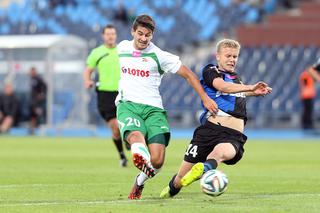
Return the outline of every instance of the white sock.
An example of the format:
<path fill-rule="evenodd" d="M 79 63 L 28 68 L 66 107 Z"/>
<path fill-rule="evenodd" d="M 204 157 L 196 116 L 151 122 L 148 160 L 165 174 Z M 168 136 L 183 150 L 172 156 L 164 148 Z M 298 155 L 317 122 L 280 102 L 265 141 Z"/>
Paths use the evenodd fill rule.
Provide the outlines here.
<path fill-rule="evenodd" d="M 133 143 L 131 146 L 131 150 L 132 154 L 137 153 L 139 153 L 141 155 L 150 162 L 151 159 L 149 151 L 147 147 L 142 143 Z"/>
<path fill-rule="evenodd" d="M 139 176 L 138 174 L 136 181 L 137 179 L 137 184 L 140 186 L 144 184 L 149 178 L 144 172 L 140 172 Z M 155 173 L 157 174 L 160 170 L 161 169 L 155 169 Z"/>
<path fill-rule="evenodd" d="M 137 177 L 137 183 L 139 186 L 143 185 L 148 178 L 148 176 L 143 172 L 141 172 Z"/>

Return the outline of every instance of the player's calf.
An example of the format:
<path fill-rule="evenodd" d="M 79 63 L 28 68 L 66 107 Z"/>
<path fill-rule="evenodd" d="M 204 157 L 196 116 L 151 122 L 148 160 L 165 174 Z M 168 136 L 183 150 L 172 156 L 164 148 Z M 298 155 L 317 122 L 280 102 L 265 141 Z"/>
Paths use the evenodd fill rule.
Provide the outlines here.
<path fill-rule="evenodd" d="M 136 143 L 132 144 L 131 148 L 133 160 L 134 165 L 140 170 L 145 173 L 148 177 L 152 177 L 156 174 L 156 170 L 152 165 L 150 161 L 151 157 L 147 147 L 142 143 Z"/>

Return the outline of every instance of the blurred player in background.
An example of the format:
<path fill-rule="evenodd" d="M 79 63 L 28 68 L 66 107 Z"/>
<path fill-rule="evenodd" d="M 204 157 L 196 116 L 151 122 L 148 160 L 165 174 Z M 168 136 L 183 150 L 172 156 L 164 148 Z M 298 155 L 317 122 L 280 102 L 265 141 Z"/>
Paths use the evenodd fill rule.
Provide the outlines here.
<path fill-rule="evenodd" d="M 218 105 L 218 112 L 216 116 L 212 115 L 207 109 L 203 108 L 203 112 L 200 118 L 201 125 L 194 131 L 193 138 L 185 153 L 184 159 L 177 174 L 173 176 L 167 187 L 161 192 L 160 197 L 171 197 L 177 194 L 183 186 L 187 186 L 198 179 L 207 171 L 212 169 L 216 169 L 219 164 L 224 163 L 228 165 L 234 165 L 242 158 L 244 151 L 244 145 L 248 137 L 243 134 L 245 124 L 247 119 L 246 112 L 246 96 L 264 96 L 272 91 L 265 82 L 259 82 L 253 85 L 244 85 L 235 70 L 240 50 L 240 45 L 237 41 L 229 39 L 223 39 L 218 42 L 216 48 L 217 53 L 216 58 L 218 65 L 208 64 L 203 68 L 202 73 L 201 83 L 208 96 L 214 99 Z"/>
<path fill-rule="evenodd" d="M 34 134 L 34 132 L 35 128 L 39 126 L 40 123 L 44 123 L 46 118 L 46 105 L 47 87 L 46 83 L 44 81 L 41 76 L 37 73 L 37 69 L 35 67 L 31 67 L 30 70 L 29 74 L 31 79 L 31 88 L 30 101 L 31 99 L 30 108 L 30 130 L 29 128 L 30 134 Z"/>
<path fill-rule="evenodd" d="M 15 122 L 17 118 L 19 107 L 19 103 L 17 99 L 14 94 L 13 85 L 10 83 L 6 83 L 4 87 L 4 91 L 2 95 L 0 97 L 0 133 L 5 133 L 12 127 Z"/>
<path fill-rule="evenodd" d="M 216 103 L 205 93 L 195 74 L 189 69 L 181 63 L 179 57 L 160 49 L 151 42 L 155 28 L 155 22 L 149 15 L 140 15 L 135 20 L 131 31 L 133 38 L 131 41 L 125 40 L 119 43 L 118 48 L 121 70 L 121 78 L 119 84 L 119 94 L 116 99 L 117 109 L 117 117 L 122 137 L 131 147 L 134 165 L 141 171 L 135 179 L 134 185 L 128 197 L 130 199 L 140 199 L 144 184 L 147 179 L 153 177 L 163 165 L 165 156 L 165 149 L 169 142 L 170 136 L 170 132 L 166 112 L 163 107 L 159 89 L 161 79 L 165 73 L 176 73 L 187 80 L 188 82 L 200 96 L 205 106 L 211 113 L 215 113 L 217 109 Z"/>
<path fill-rule="evenodd" d="M 118 84 L 120 77 L 120 68 L 119 61 L 116 44 L 117 35 L 116 28 L 112 25 L 108 25 L 103 28 L 102 33 L 102 38 L 104 43 L 92 50 L 90 54 L 87 59 L 87 67 L 85 70 L 83 75 L 84 79 L 84 86 L 88 89 L 96 85 L 97 99 L 98 109 L 100 114 L 107 123 L 107 125 L 111 128 L 112 132 L 112 138 L 119 154 L 120 158 L 120 164 L 123 168 L 127 166 L 127 160 L 125 156 L 116 117 L 116 112 L 115 99 L 118 93 Z M 98 71 L 99 80 L 96 84 L 91 78 L 91 74 L 96 68 Z"/>
<path fill-rule="evenodd" d="M 320 57 L 318 60 L 313 66 L 309 67 L 300 74 L 300 78 L 299 82 L 300 86 L 300 96 L 303 108 L 303 111 L 301 117 L 301 125 L 303 129 L 314 129 L 313 116 L 314 100 L 316 96 L 316 92 L 315 81 L 320 83 Z"/>

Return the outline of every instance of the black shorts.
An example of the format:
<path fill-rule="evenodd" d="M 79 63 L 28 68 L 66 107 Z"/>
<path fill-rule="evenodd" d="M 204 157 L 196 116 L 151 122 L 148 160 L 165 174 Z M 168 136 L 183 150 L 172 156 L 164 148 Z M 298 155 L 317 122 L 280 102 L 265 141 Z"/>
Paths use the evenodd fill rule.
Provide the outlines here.
<path fill-rule="evenodd" d="M 108 122 L 110 120 L 114 118 L 116 118 L 116 111 L 115 100 L 118 94 L 118 92 L 116 91 L 97 91 L 97 101 L 98 109 L 100 113 L 104 120 Z"/>
<path fill-rule="evenodd" d="M 244 152 L 244 148 L 243 147 L 248 137 L 238 131 L 222 126 L 217 125 L 210 122 L 206 121 L 206 123 L 198 127 L 194 132 L 193 138 L 188 147 L 185 154 L 184 160 L 191 163 L 205 162 L 208 156 L 213 150 L 215 146 L 221 143 L 231 143 L 234 147 L 236 151 L 236 155 L 233 159 L 226 161 L 223 163 L 230 165 L 236 164 L 242 157 Z"/>

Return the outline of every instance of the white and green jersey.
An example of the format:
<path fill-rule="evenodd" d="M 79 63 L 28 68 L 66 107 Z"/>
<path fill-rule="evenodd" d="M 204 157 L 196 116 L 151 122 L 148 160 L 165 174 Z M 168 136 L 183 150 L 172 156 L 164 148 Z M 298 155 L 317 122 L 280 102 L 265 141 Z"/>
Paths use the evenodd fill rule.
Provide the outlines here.
<path fill-rule="evenodd" d="M 163 51 L 152 43 L 144 50 L 136 50 L 133 45 L 133 41 L 124 40 L 117 45 L 120 62 L 121 74 L 119 85 L 119 93 L 116 99 L 116 104 L 118 104 L 120 100 L 149 105 L 163 109 L 162 100 L 160 95 L 159 88 L 163 74 L 168 72 L 175 73 L 178 71 L 182 64 L 179 57 L 170 53 Z"/>

